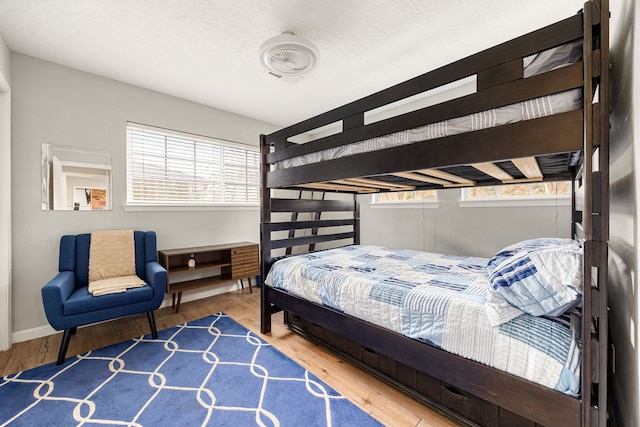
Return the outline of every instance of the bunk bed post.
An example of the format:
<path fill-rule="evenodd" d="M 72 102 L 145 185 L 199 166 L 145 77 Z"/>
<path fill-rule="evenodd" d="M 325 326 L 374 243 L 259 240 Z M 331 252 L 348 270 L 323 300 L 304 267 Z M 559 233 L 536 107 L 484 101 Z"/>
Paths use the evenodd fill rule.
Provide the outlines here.
<path fill-rule="evenodd" d="M 598 197 L 600 210 L 598 217 L 600 234 L 597 249 L 598 266 L 597 289 L 599 298 L 598 311 L 598 352 L 600 359 L 598 366 L 598 406 L 600 410 L 598 416 L 598 426 L 606 426 L 608 417 L 607 413 L 608 397 L 607 389 L 608 383 L 608 369 L 609 365 L 608 356 L 609 341 L 608 336 L 608 291 L 607 287 L 608 275 L 609 207 L 609 111 L 610 107 L 609 96 L 609 73 L 610 67 L 609 44 L 609 0 L 596 0 L 599 25 L 599 43 L 598 47 L 600 52 L 599 75 L 599 100 L 598 116 L 593 119 L 597 124 L 599 170 L 598 176 L 599 180 L 598 190 L 599 194 L 593 196 Z"/>
<path fill-rule="evenodd" d="M 354 213 L 353 217 L 354 221 L 353 228 L 354 233 L 353 242 L 354 245 L 360 245 L 360 209 L 358 195 L 356 192 L 353 196 L 354 202 Z"/>
<path fill-rule="evenodd" d="M 592 107 L 593 97 L 593 35 L 592 12 L 593 3 L 589 1 L 584 4 L 584 15 L 583 13 L 584 24 L 583 57 L 584 65 L 583 70 L 584 74 L 583 78 L 584 82 L 583 90 L 584 104 L 583 110 L 584 120 L 584 143 L 583 178 L 584 184 L 587 190 L 584 195 L 583 218 L 585 240 L 593 240 L 593 230 L 591 214 L 593 202 L 590 191 L 593 187 L 593 177 L 592 173 L 593 169 L 593 127 L 590 125 L 593 121 L 593 111 Z"/>
<path fill-rule="evenodd" d="M 610 121 L 609 123 L 610 101 L 609 72 L 611 68 L 609 48 L 609 0 L 598 0 L 601 4 L 600 13 L 605 15 L 600 17 L 600 24 L 601 28 L 600 33 L 600 88 L 599 92 L 600 100 L 600 114 L 598 118 L 599 122 L 600 147 L 601 151 L 600 156 L 601 164 L 605 167 L 601 167 L 601 204 L 603 208 L 601 220 L 603 224 L 602 233 L 602 241 L 609 241 L 609 137 Z"/>
<path fill-rule="evenodd" d="M 575 237 L 577 233 L 577 222 L 579 221 L 577 208 L 576 197 L 576 193 L 577 187 L 575 174 L 572 174 L 571 185 L 571 215 L 570 236 Z"/>
<path fill-rule="evenodd" d="M 271 264 L 271 191 L 266 185 L 266 175 L 269 170 L 269 166 L 266 161 L 267 155 L 270 150 L 270 146 L 267 142 L 265 134 L 260 134 L 260 141 L 261 163 L 261 185 L 260 192 L 261 202 L 260 213 L 261 217 L 260 234 L 261 261 L 260 266 L 262 283 L 261 294 L 261 320 L 260 327 L 263 334 L 271 332 L 271 316 L 272 312 L 269 300 L 269 287 L 263 283 L 266 278 Z"/>
<path fill-rule="evenodd" d="M 596 0 L 585 3 L 584 11 L 584 108 L 584 143 L 583 178 L 585 188 L 582 218 L 584 227 L 584 285 L 582 314 L 584 318 L 582 334 L 583 349 L 581 394 L 582 398 L 582 425 L 588 427 L 595 425 L 603 427 L 607 425 L 608 324 L 607 317 L 607 277 L 609 221 L 609 195 L 608 190 L 609 172 L 608 133 L 609 97 L 608 76 L 609 70 L 608 29 L 609 11 L 608 0 Z M 594 104 L 594 93 L 599 96 Z"/>
<path fill-rule="evenodd" d="M 582 309 L 583 325 L 581 333 L 582 350 L 581 373 L 582 420 L 581 425 L 585 427 L 591 427 L 592 406 L 591 402 L 592 392 L 591 366 L 592 362 L 591 343 L 591 316 L 591 252 L 593 234 L 592 221 L 592 196 L 591 191 L 593 178 L 592 173 L 593 169 L 592 162 L 593 130 L 591 126 L 592 120 L 592 73 L 593 69 L 592 62 L 592 42 L 593 38 L 592 9 L 593 4 L 590 0 L 584 4 L 583 18 L 584 22 L 583 57 L 584 64 L 583 71 L 584 75 L 583 80 L 583 111 L 584 119 L 582 181 L 585 188 L 583 200 L 583 212 L 582 217 L 584 234 L 583 285 L 583 298 Z"/>

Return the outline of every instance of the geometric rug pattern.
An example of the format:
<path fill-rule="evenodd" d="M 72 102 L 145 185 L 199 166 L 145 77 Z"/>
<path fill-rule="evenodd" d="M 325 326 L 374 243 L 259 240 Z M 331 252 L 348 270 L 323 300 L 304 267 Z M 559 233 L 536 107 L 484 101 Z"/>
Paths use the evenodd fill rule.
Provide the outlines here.
<path fill-rule="evenodd" d="M 73 425 L 182 426 L 380 426 L 381 424 L 347 400 L 308 371 L 223 313 L 217 314 L 160 331 L 155 341 L 148 335 L 69 358 L 59 367 L 54 363 L 3 377 L 0 381 L 0 426 L 69 426 Z"/>

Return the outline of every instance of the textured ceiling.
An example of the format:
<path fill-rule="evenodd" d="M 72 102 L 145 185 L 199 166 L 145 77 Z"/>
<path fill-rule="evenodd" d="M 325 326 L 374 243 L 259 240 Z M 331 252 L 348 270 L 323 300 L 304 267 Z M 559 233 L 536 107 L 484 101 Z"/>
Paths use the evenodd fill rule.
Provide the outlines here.
<path fill-rule="evenodd" d="M 501 42 L 572 15 L 582 7 L 583 0 L 192 0 L 0 0 L 0 31 L 11 50 L 106 77 L 279 125 L 288 125 L 359 98 Z M 284 31 L 292 31 L 314 42 L 320 50 L 320 64 L 314 72 L 297 83 L 286 82 L 265 73 L 258 59 L 258 50 L 262 42 Z"/>

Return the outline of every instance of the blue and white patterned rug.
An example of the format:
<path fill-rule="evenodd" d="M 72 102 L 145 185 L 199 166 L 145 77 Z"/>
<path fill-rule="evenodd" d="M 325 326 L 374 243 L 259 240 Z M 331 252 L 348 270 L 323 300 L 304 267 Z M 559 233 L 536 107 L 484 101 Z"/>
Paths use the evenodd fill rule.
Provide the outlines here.
<path fill-rule="evenodd" d="M 0 379 L 0 425 L 45 426 L 94 425 L 167 426 L 376 426 L 380 424 L 299 365 L 224 314 L 218 314 L 160 331 L 157 341 L 145 336 L 69 358 L 61 365 L 49 364 Z"/>

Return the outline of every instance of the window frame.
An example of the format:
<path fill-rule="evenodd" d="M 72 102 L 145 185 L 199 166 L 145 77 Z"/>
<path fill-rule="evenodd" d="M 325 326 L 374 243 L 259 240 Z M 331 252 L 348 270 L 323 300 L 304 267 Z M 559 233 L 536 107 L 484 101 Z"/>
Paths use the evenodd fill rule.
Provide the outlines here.
<path fill-rule="evenodd" d="M 380 193 L 373 193 L 370 204 L 371 208 L 380 209 L 411 208 L 417 208 L 421 209 L 426 208 L 438 208 L 440 203 L 438 190 L 410 190 L 406 192 L 429 191 L 434 191 L 435 195 L 434 199 L 418 199 L 406 200 L 384 201 L 377 200 Z"/>
<path fill-rule="evenodd" d="M 126 201 L 124 205 L 124 211 L 199 211 L 222 210 L 259 210 L 260 202 L 260 186 L 259 182 L 260 164 L 260 151 L 258 146 L 241 143 L 208 136 L 143 124 L 127 120 L 125 128 L 125 141 L 126 145 L 125 160 L 126 177 L 125 181 L 126 191 Z M 131 163 L 132 159 L 130 134 L 131 128 L 139 129 L 160 135 L 165 138 L 174 137 L 183 140 L 192 141 L 195 147 L 196 142 L 201 143 L 209 143 L 217 146 L 237 149 L 256 154 L 256 168 L 251 170 L 259 177 L 256 185 L 250 185 L 248 177 L 244 184 L 247 189 L 257 190 L 257 195 L 254 200 L 244 203 L 235 201 L 229 202 L 222 202 L 218 201 L 212 202 L 176 201 L 134 200 L 131 193 L 132 189 L 131 179 L 132 167 Z M 248 161 L 244 165 L 248 167 Z"/>
<path fill-rule="evenodd" d="M 571 206 L 571 194 L 542 195 L 510 196 L 480 197 L 471 198 L 468 196 L 470 187 L 461 188 L 460 199 L 458 203 L 460 207 L 534 207 L 557 206 Z M 539 182 L 532 182 L 527 185 L 533 185 Z M 500 187 L 499 184 L 493 187 Z"/>

